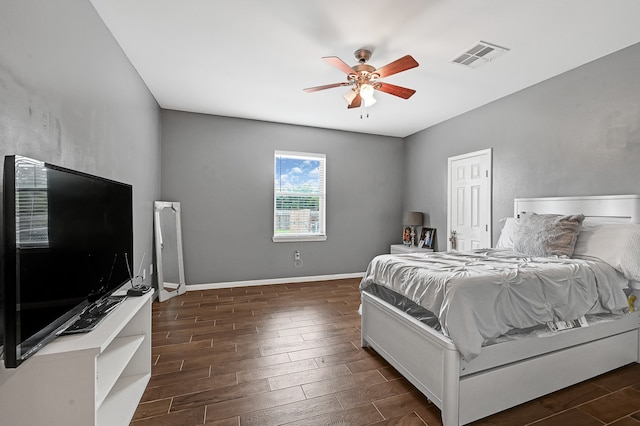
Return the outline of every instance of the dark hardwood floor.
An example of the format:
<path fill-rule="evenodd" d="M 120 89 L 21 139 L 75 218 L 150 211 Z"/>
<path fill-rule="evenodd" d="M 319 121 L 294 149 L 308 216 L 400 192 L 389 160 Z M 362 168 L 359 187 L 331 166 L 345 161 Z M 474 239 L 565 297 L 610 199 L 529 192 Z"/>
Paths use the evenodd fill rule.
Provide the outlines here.
<path fill-rule="evenodd" d="M 441 425 L 440 411 L 372 350 L 360 348 L 359 279 L 340 280 L 189 292 L 166 302 L 153 304 L 153 370 L 150 382 L 130 426 L 195 425 L 221 426 L 256 425 Z M 478 425 L 586 425 L 640 426 L 640 364 L 630 365 L 474 423 Z"/>

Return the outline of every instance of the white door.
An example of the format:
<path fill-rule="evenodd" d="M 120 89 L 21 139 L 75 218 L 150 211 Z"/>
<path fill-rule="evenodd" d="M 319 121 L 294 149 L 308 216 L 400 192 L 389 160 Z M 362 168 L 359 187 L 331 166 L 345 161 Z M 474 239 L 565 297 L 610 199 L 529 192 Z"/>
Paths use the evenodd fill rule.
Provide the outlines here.
<path fill-rule="evenodd" d="M 491 247 L 492 243 L 491 231 L 492 217 L 491 209 L 492 205 L 492 148 L 448 158 L 448 205 L 447 224 L 449 233 L 447 246 L 448 250 L 453 249 L 451 238 L 452 230 L 456 235 L 456 250 L 464 251 L 474 249 Z"/>

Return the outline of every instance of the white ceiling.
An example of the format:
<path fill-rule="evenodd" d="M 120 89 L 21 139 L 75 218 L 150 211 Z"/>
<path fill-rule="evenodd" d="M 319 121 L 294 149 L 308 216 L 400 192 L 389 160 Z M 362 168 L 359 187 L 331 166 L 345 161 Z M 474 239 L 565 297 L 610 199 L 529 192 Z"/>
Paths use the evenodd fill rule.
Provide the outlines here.
<path fill-rule="evenodd" d="M 640 42 L 640 1 L 634 0 L 280 0 L 90 0 L 162 108 L 357 132 L 404 137 L 628 46 Z M 372 47 L 374 52 L 369 63 L 378 68 L 407 54 L 412 55 L 421 66 L 386 78 L 385 82 L 414 89 L 418 92 L 407 100 L 377 92 L 377 104 L 367 109 L 370 117 L 361 119 L 362 108 L 348 110 L 343 95 L 350 89 L 342 87 L 311 93 L 303 93 L 303 88 L 346 81 L 346 74 L 321 60 L 325 56 L 337 56 L 350 65 L 355 65 L 354 51 L 362 47 Z M 509 52 L 479 68 L 471 69 L 449 62 L 480 40 L 510 48 Z"/>

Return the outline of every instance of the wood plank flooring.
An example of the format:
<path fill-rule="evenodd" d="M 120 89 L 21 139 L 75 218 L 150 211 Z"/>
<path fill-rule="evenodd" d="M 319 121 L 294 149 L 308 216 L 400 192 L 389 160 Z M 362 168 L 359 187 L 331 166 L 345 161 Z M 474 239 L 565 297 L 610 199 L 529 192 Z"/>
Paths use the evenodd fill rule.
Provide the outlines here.
<path fill-rule="evenodd" d="M 152 376 L 130 426 L 197 425 L 219 426 L 272 425 L 371 425 L 386 426 L 441 425 L 440 411 L 372 350 L 360 348 L 359 278 L 330 281 L 236 288 L 189 292 L 166 302 L 153 304 L 153 367 Z M 527 425 L 544 426 L 567 425 L 591 425 L 640 426 L 640 364 L 632 364 L 612 372 L 476 422 L 473 425 Z"/>

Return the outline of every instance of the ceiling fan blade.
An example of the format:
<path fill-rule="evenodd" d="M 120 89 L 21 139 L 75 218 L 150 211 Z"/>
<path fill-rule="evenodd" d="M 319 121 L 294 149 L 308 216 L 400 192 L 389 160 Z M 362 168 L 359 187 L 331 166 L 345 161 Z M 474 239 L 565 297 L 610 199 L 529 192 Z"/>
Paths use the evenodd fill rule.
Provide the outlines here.
<path fill-rule="evenodd" d="M 380 91 L 406 99 L 410 98 L 416 92 L 415 90 L 387 83 L 379 83 L 375 88 Z"/>
<path fill-rule="evenodd" d="M 347 64 L 339 58 L 334 56 L 330 56 L 332 57 L 323 57 L 322 59 L 326 62 L 332 65 L 346 73 L 347 75 L 355 73 L 354 72 L 354 70 Z"/>
<path fill-rule="evenodd" d="M 342 82 L 340 83 L 336 83 L 327 85 L 319 86 L 308 88 L 302 89 L 306 92 L 314 92 L 327 89 L 332 88 L 351 85 L 351 83 L 347 82 Z"/>
<path fill-rule="evenodd" d="M 408 55 L 403 57 L 386 65 L 375 71 L 375 73 L 379 75 L 381 79 L 382 78 L 416 67 L 419 65 L 412 56 Z"/>
<path fill-rule="evenodd" d="M 350 104 L 348 105 L 348 109 L 360 107 L 361 106 L 362 98 L 360 94 L 358 93 L 354 98 Z"/>

